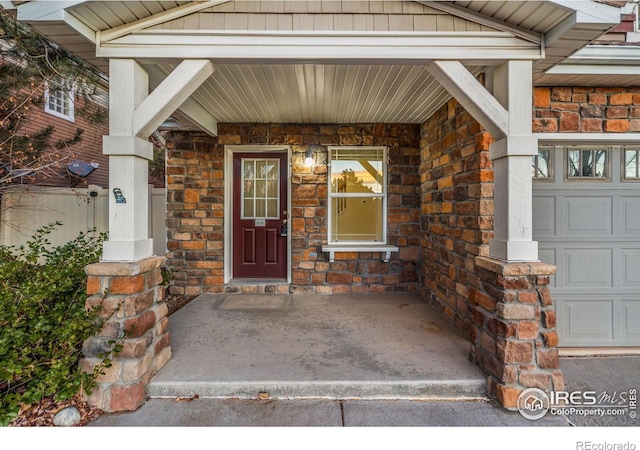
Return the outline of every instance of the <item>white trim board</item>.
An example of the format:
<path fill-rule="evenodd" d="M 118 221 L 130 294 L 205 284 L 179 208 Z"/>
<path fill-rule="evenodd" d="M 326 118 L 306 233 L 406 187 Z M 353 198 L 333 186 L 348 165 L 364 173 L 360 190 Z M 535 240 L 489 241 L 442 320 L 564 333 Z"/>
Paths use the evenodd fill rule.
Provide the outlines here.
<path fill-rule="evenodd" d="M 603 144 L 611 145 L 622 144 L 640 144 L 640 133 L 533 133 L 533 136 L 538 139 L 538 142 L 542 144 L 552 144 L 567 145 L 571 143 L 580 143 Z"/>

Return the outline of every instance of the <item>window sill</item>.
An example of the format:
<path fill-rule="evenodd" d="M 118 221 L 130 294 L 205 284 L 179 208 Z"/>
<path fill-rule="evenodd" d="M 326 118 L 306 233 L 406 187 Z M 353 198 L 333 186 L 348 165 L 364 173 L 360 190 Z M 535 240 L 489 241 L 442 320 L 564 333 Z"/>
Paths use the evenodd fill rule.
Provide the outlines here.
<path fill-rule="evenodd" d="M 362 252 L 381 253 L 382 259 L 385 263 L 390 261 L 391 253 L 399 251 L 398 247 L 389 245 L 373 245 L 341 244 L 322 245 L 322 251 L 329 254 L 330 262 L 334 262 L 335 258 L 335 253 L 352 252 Z"/>

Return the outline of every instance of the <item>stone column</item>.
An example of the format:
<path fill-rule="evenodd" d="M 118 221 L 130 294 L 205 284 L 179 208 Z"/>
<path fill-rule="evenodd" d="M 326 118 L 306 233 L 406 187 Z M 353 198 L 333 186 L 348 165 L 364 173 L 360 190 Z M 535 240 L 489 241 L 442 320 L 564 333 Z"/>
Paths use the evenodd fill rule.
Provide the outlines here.
<path fill-rule="evenodd" d="M 481 281 L 481 288 L 470 290 L 471 314 L 474 325 L 472 331 L 472 359 L 488 376 L 488 393 L 507 409 L 516 409 L 518 396 L 526 388 L 535 387 L 547 392 L 564 389 L 563 376 L 559 368 L 558 339 L 556 331 L 556 317 L 548 286 L 550 276 L 555 273 L 555 266 L 538 262 L 507 262 L 487 257 L 475 257 L 476 273 Z"/>
<path fill-rule="evenodd" d="M 171 358 L 170 338 L 168 330 L 168 308 L 164 301 L 164 287 L 160 285 L 162 281 L 161 268 L 165 261 L 165 257 L 152 257 L 138 262 L 101 262 L 87 266 L 86 271 L 88 278 L 86 308 L 102 307 L 101 315 L 106 321 L 100 334 L 85 341 L 83 348 L 84 358 L 81 362 L 82 369 L 90 373 L 102 361 L 101 354 L 112 349 L 115 342 L 122 344 L 122 350 L 112 358 L 112 366 L 97 378 L 97 385 L 87 399 L 90 404 L 108 412 L 135 410 L 144 403 L 147 395 L 147 387 L 150 380 Z"/>

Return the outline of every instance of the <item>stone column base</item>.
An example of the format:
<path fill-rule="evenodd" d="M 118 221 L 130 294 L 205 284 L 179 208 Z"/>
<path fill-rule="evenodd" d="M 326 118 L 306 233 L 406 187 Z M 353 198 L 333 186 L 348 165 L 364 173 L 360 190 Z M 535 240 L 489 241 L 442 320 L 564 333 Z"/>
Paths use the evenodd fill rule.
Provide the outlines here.
<path fill-rule="evenodd" d="M 558 338 L 556 331 L 556 317 L 548 285 L 550 276 L 555 273 L 555 266 L 538 262 L 507 262 L 487 257 L 475 257 L 475 270 L 480 279 L 481 288 L 470 290 L 471 313 L 473 322 L 471 359 L 488 375 L 488 393 L 507 409 L 516 410 L 519 394 L 527 388 L 538 388 L 546 392 L 564 389 L 564 379 L 559 367 Z"/>
<path fill-rule="evenodd" d="M 104 370 L 104 374 L 97 376 L 97 385 L 86 399 L 88 403 L 107 412 L 128 411 L 134 410 L 143 404 L 146 398 L 149 381 L 171 358 L 170 338 L 168 331 L 168 308 L 164 301 L 164 288 L 160 285 L 162 281 L 161 269 L 166 257 L 152 257 L 138 262 L 101 262 L 87 266 L 85 270 L 88 276 L 86 308 L 102 306 L 101 316 L 106 320 L 100 334 L 85 341 L 83 348 L 84 357 L 80 366 L 87 372 L 92 372 L 95 366 L 102 362 L 101 354 L 111 349 L 115 341 L 122 344 L 122 350 L 112 358 L 112 366 Z"/>

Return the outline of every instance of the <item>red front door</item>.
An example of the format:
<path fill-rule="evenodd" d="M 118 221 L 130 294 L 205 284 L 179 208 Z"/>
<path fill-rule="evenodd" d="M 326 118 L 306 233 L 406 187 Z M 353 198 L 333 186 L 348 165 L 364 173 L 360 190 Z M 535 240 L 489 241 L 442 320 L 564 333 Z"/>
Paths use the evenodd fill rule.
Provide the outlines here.
<path fill-rule="evenodd" d="M 288 262 L 287 251 L 286 221 L 288 217 L 287 190 L 287 153 L 235 153 L 233 160 L 233 278 L 286 278 Z"/>

